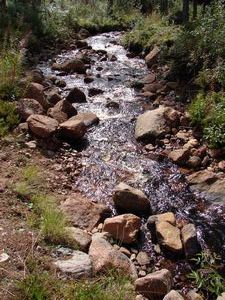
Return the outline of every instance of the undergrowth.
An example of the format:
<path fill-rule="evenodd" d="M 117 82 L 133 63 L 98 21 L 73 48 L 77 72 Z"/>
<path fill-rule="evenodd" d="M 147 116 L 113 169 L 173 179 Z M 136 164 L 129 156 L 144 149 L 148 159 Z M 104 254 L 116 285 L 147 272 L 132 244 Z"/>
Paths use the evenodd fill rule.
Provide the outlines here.
<path fill-rule="evenodd" d="M 19 124 L 19 116 L 16 109 L 15 104 L 16 103 L 4 101 L 0 100 L 0 138 L 6 135 L 7 134 Z"/>

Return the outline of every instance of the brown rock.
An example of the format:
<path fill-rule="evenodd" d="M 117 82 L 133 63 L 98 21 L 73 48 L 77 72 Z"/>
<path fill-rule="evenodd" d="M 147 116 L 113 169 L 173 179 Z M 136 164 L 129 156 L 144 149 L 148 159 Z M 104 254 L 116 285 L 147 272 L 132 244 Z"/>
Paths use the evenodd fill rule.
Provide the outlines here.
<path fill-rule="evenodd" d="M 41 138 L 47 138 L 54 134 L 56 131 L 58 127 L 58 122 L 55 120 L 49 117 L 41 115 L 35 114 L 33 115 L 31 115 L 27 120 L 28 125 L 31 132 Z"/>
<path fill-rule="evenodd" d="M 153 73 L 149 73 L 151 74 L 146 75 L 142 81 L 144 84 L 149 84 L 153 83 L 156 79 L 156 75 Z"/>
<path fill-rule="evenodd" d="M 79 74 L 85 74 L 86 72 L 86 67 L 84 63 L 81 60 L 77 59 L 71 59 L 61 64 L 55 63 L 52 65 L 52 69 L 55 70 L 57 70 L 65 72 L 75 72 Z"/>
<path fill-rule="evenodd" d="M 58 88 L 55 88 L 55 87 L 44 91 L 45 96 L 50 105 L 52 106 L 59 102 L 62 99 L 60 95 L 59 96 L 59 92 Z"/>
<path fill-rule="evenodd" d="M 60 123 L 64 122 L 65 121 L 69 118 L 76 115 L 77 114 L 77 110 L 73 107 L 71 103 L 66 100 L 62 100 L 58 102 L 54 107 L 49 109 L 47 113 L 49 116 L 55 119 Z"/>
<path fill-rule="evenodd" d="M 74 227 L 77 227 L 82 229 L 86 229 L 90 231 L 95 227 L 110 214 L 110 211 L 105 205 L 101 204 L 97 204 L 92 202 L 88 199 L 84 197 L 79 194 L 72 194 L 63 204 L 62 202 L 61 208 L 70 221 Z"/>
<path fill-rule="evenodd" d="M 190 258 L 200 252 L 200 246 L 198 242 L 196 229 L 194 225 L 195 224 L 186 224 L 181 230 L 181 235 L 184 247 L 184 251 L 187 258 Z"/>
<path fill-rule="evenodd" d="M 129 244 L 134 242 L 137 240 L 137 236 L 139 232 L 141 225 L 141 219 L 138 217 L 132 214 L 125 214 L 121 215 L 106 219 L 104 223 L 103 230 L 110 233 L 114 239 L 118 240 L 123 243 Z"/>
<path fill-rule="evenodd" d="M 156 46 L 155 45 L 152 51 L 150 51 L 150 52 L 145 58 L 146 63 L 149 69 L 150 68 L 157 62 L 157 61 L 160 51 L 160 49 Z"/>
<path fill-rule="evenodd" d="M 139 265 L 143 266 L 145 265 L 149 265 L 150 263 L 150 259 L 147 253 L 142 251 L 138 253 L 136 259 Z"/>
<path fill-rule="evenodd" d="M 73 88 L 69 93 L 66 98 L 67 101 L 71 103 L 84 103 L 86 102 L 86 98 L 85 94 L 81 90 L 77 88 Z"/>
<path fill-rule="evenodd" d="M 150 92 L 155 94 L 156 93 L 161 91 L 164 87 L 164 85 L 162 83 L 156 82 L 155 83 L 147 84 L 144 86 L 143 91 L 146 92 Z"/>
<path fill-rule="evenodd" d="M 85 134 L 87 129 L 86 128 L 85 124 L 82 121 L 70 119 L 60 124 L 60 133 L 63 139 L 64 138 L 74 140 L 82 138 Z"/>
<path fill-rule="evenodd" d="M 186 296 L 187 296 L 187 300 L 204 300 L 204 299 L 201 295 L 197 293 L 193 290 L 192 290 L 188 292 Z"/>
<path fill-rule="evenodd" d="M 143 192 L 128 185 L 124 183 L 120 183 L 117 187 L 116 185 L 115 192 L 113 198 L 114 203 L 117 209 L 118 209 L 123 212 L 128 213 L 132 213 L 138 215 L 140 215 L 149 214 L 151 210 L 150 203 L 150 202 L 147 197 Z"/>
<path fill-rule="evenodd" d="M 169 158 L 175 163 L 182 166 L 183 165 L 185 165 L 187 160 L 190 155 L 190 153 L 188 149 L 178 149 L 171 151 L 169 154 Z"/>
<path fill-rule="evenodd" d="M 18 112 L 20 115 L 22 119 L 26 121 L 28 117 L 34 114 L 40 114 L 38 115 L 44 114 L 44 110 L 40 103 L 36 100 L 27 98 L 22 98 L 24 99 L 20 99 L 17 103 L 17 108 Z"/>
<path fill-rule="evenodd" d="M 132 278 L 136 279 L 137 277 L 137 273 L 135 267 L 128 257 L 124 254 L 118 250 L 113 247 L 110 243 L 103 238 L 99 237 L 95 238 L 93 238 L 89 250 L 89 254 L 92 260 L 93 264 L 93 268 L 95 273 L 107 273 L 107 272 L 112 270 L 113 269 L 118 271 L 123 274 L 128 275 Z"/>
<path fill-rule="evenodd" d="M 174 290 L 172 290 L 162 299 L 165 300 L 184 300 L 184 298 L 181 294 Z"/>
<path fill-rule="evenodd" d="M 217 178 L 216 174 L 212 172 L 207 170 L 203 170 L 192 174 L 188 176 L 188 180 L 191 185 L 200 184 L 210 184 L 216 181 L 217 179 Z"/>
<path fill-rule="evenodd" d="M 68 231 L 71 238 L 73 242 L 77 245 L 79 250 L 84 251 L 88 251 L 89 246 L 91 242 L 91 235 L 85 231 L 79 228 L 73 227 L 67 227 L 66 230 Z"/>
<path fill-rule="evenodd" d="M 44 92 L 44 86 L 38 83 L 31 82 L 26 88 L 25 94 L 25 98 L 33 99 L 39 102 L 41 106 L 45 109 L 48 109 L 49 107 L 49 105 L 45 97 Z"/>
<path fill-rule="evenodd" d="M 82 121 L 87 127 L 93 126 L 91 125 L 97 124 L 99 123 L 99 119 L 96 114 L 95 114 L 91 112 L 86 112 L 82 113 L 79 113 L 74 117 L 71 119 L 76 120 Z"/>
<path fill-rule="evenodd" d="M 183 248 L 180 235 L 180 230 L 176 227 L 167 222 L 163 221 L 164 222 L 156 222 L 156 231 L 158 242 L 160 245 L 172 252 L 177 253 L 181 253 Z"/>
<path fill-rule="evenodd" d="M 162 270 L 152 273 L 144 277 L 140 278 L 135 281 L 135 291 L 150 299 L 155 300 L 162 299 L 162 297 L 166 295 L 171 289 L 172 283 L 172 276 L 170 272 L 166 269 L 162 269 Z"/>

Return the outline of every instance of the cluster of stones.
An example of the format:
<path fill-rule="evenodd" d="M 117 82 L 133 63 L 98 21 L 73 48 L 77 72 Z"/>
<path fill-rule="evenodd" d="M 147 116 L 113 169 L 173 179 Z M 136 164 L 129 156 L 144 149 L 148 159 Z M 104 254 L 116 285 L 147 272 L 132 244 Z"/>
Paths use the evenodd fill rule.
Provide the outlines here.
<path fill-rule="evenodd" d="M 172 212 L 156 215 L 151 215 L 146 224 L 142 225 L 141 218 L 143 214 L 150 215 L 151 211 L 150 199 L 141 191 L 130 186 L 125 183 L 120 183 L 115 189 L 113 200 L 116 208 L 121 214 L 111 217 L 111 212 L 105 205 L 93 202 L 78 193 L 72 195 L 61 204 L 61 209 L 70 221 L 72 227 L 67 227 L 71 237 L 75 242 L 79 249 L 73 252 L 69 258 L 56 260 L 55 264 L 61 272 L 72 275 L 76 278 L 86 277 L 90 277 L 97 274 L 106 273 L 112 269 L 115 269 L 131 277 L 134 281 L 134 287 L 138 295 L 136 299 L 184 299 L 182 295 L 173 289 L 173 280 L 171 272 L 166 269 L 154 269 L 151 265 L 151 260 L 147 252 L 135 250 L 133 246 L 138 243 L 141 227 L 146 226 L 152 236 L 152 240 L 160 246 L 163 252 L 169 252 L 180 255 L 185 254 L 188 259 L 199 252 L 199 244 L 197 238 L 196 230 L 194 224 L 187 224 L 181 227 L 177 224 L 175 216 Z M 191 291 L 188 299 L 202 299 L 198 294 L 199 298 L 195 298 L 190 296 L 193 291 Z"/>
<path fill-rule="evenodd" d="M 145 143 L 144 151 L 152 159 L 158 159 L 159 156 L 167 158 L 180 167 L 181 171 L 187 174 L 192 174 L 187 178 L 193 187 L 209 193 L 214 199 L 223 202 L 225 198 L 225 161 L 223 160 L 225 156 L 225 149 L 211 149 L 204 145 L 200 139 L 197 139 L 193 128 L 191 127 L 189 115 L 185 111 L 185 107 L 182 103 L 174 101 L 175 91 L 178 86 L 177 82 L 169 82 L 165 80 L 158 81 L 154 72 L 155 67 L 159 73 L 159 69 L 156 64 L 160 50 L 156 47 L 145 57 L 146 63 L 152 72 L 144 78 L 140 83 L 142 87 L 142 96 L 149 100 L 148 102 L 147 111 L 140 115 L 137 119 L 135 131 L 135 136 L 137 140 Z M 168 69 L 161 72 L 166 76 Z M 199 179 L 200 184 L 193 178 Z"/>

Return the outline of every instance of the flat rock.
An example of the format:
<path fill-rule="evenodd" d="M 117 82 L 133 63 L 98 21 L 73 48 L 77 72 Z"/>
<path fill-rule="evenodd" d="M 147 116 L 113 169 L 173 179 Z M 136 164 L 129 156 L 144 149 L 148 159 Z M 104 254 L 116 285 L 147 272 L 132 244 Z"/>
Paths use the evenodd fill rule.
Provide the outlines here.
<path fill-rule="evenodd" d="M 84 251 L 84 252 L 88 251 L 89 246 L 91 242 L 91 235 L 85 231 L 79 228 L 73 227 L 69 227 L 65 228 L 67 229 L 69 233 L 71 238 L 75 243 L 78 246 L 79 250 Z"/>
<path fill-rule="evenodd" d="M 196 229 L 194 225 L 195 224 L 186 224 L 188 225 L 184 225 L 184 226 L 181 230 L 181 235 L 184 247 L 184 251 L 187 258 L 190 258 L 194 256 L 198 253 L 200 252 L 200 246 L 198 242 Z"/>
<path fill-rule="evenodd" d="M 172 290 L 162 299 L 165 300 L 185 300 L 183 296 L 181 294 L 174 290 Z"/>
<path fill-rule="evenodd" d="M 137 215 L 141 215 L 150 214 L 151 211 L 150 202 L 146 195 L 140 190 L 132 187 L 123 182 L 116 186 L 115 191 L 113 198 L 114 203 L 117 209 L 125 213 L 132 213 Z"/>
<path fill-rule="evenodd" d="M 41 115 L 35 114 L 33 115 L 31 115 L 27 120 L 28 126 L 32 133 L 41 138 L 47 138 L 53 135 L 56 131 L 58 127 L 58 122 L 55 120 L 49 117 Z"/>
<path fill-rule="evenodd" d="M 92 201 L 86 198 L 79 194 L 72 194 L 63 204 L 62 202 L 61 208 L 73 226 L 76 227 L 90 231 L 99 224 L 103 220 L 109 216 L 110 212 L 109 208 L 102 204 L 93 203 Z"/>
<path fill-rule="evenodd" d="M 171 290 L 172 282 L 172 275 L 169 270 L 165 269 L 160 270 L 147 275 L 147 276 L 140 278 L 135 281 L 135 291 L 148 298 L 152 300 L 156 300 L 161 299 Z"/>
<path fill-rule="evenodd" d="M 138 140 L 155 139 L 155 138 L 164 136 L 167 132 L 168 131 L 165 117 L 164 116 L 166 109 L 166 108 L 162 106 L 154 110 L 147 111 L 139 116 L 137 119 L 135 130 L 135 138 Z"/>
<path fill-rule="evenodd" d="M 48 115 L 49 116 L 55 119 L 60 123 L 62 123 L 74 116 L 77 114 L 77 110 L 75 109 L 71 103 L 66 100 L 61 100 L 52 108 L 49 109 L 47 113 Z"/>
<path fill-rule="evenodd" d="M 176 227 L 172 225 L 168 222 L 163 221 L 161 222 L 156 222 L 156 231 L 158 242 L 160 245 L 164 247 L 168 250 L 175 253 L 181 253 L 183 248 L 180 235 L 180 230 Z"/>
<path fill-rule="evenodd" d="M 89 249 L 89 254 L 92 260 L 93 264 L 93 269 L 96 274 L 101 273 L 106 273 L 111 270 L 114 269 L 120 272 L 121 273 L 128 275 L 132 278 L 135 279 L 137 278 L 137 274 L 135 266 L 133 264 L 127 256 L 118 250 L 113 247 L 108 241 L 103 238 L 99 237 L 97 237 L 92 239 L 92 242 Z"/>
<path fill-rule="evenodd" d="M 17 110 L 22 119 L 22 120 L 26 121 L 28 117 L 34 114 L 38 114 L 40 115 L 44 114 L 44 110 L 41 104 L 36 100 L 34 99 L 25 98 L 18 100 L 16 105 L 17 109 Z"/>
<path fill-rule="evenodd" d="M 208 184 L 206 185 L 213 183 L 217 180 L 217 175 L 213 172 L 207 170 L 203 170 L 203 171 L 196 172 L 188 176 L 187 178 L 190 184 L 193 185 L 197 184 L 200 185 L 200 184 L 203 185 Z"/>
<path fill-rule="evenodd" d="M 104 223 L 103 227 L 103 231 L 109 232 L 112 236 L 115 239 L 121 242 L 121 243 L 130 244 L 137 241 L 137 236 L 139 232 L 141 225 L 141 219 L 138 217 L 132 214 L 125 214 L 117 216 L 111 218 L 107 218 Z"/>
<path fill-rule="evenodd" d="M 82 113 L 79 113 L 74 117 L 71 119 L 76 120 L 82 121 L 87 127 L 93 126 L 91 125 L 97 124 L 99 123 L 99 119 L 96 114 L 95 114 L 91 112 L 86 112 Z"/>
<path fill-rule="evenodd" d="M 81 139 L 85 134 L 87 130 L 86 126 L 85 125 L 82 121 L 71 119 L 68 120 L 64 122 L 59 125 L 60 130 L 60 134 L 62 138 L 68 139 L 73 141 L 74 140 Z"/>
<path fill-rule="evenodd" d="M 68 274 L 72 275 L 75 278 L 84 278 L 91 277 L 92 275 L 92 263 L 90 258 L 88 254 L 85 253 L 80 251 L 73 251 L 72 256 L 71 258 L 63 260 L 59 260 L 55 262 L 56 267 L 62 272 Z"/>
<path fill-rule="evenodd" d="M 86 72 L 86 67 L 84 63 L 81 60 L 77 59 L 71 59 L 61 64 L 59 63 L 55 63 L 52 65 L 52 69 L 55 70 L 61 71 L 69 73 L 70 72 L 75 72 L 79 74 L 85 74 Z"/>

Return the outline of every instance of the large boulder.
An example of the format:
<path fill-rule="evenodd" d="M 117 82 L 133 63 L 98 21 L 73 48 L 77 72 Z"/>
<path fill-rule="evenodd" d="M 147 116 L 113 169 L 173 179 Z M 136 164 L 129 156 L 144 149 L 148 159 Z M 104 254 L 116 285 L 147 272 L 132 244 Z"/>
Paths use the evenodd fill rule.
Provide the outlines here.
<path fill-rule="evenodd" d="M 93 237 L 92 242 L 89 249 L 89 254 L 92 260 L 93 264 L 93 269 L 96 274 L 101 273 L 106 273 L 112 270 L 113 269 L 118 271 L 123 274 L 128 275 L 132 278 L 136 279 L 137 277 L 136 268 L 127 256 L 118 250 L 113 247 L 107 240 L 101 237 Z"/>
<path fill-rule="evenodd" d="M 60 124 L 59 129 L 60 127 L 60 134 L 62 138 L 68 139 L 73 141 L 81 138 L 84 136 L 87 130 L 86 126 L 85 125 L 82 121 L 70 119 Z"/>
<path fill-rule="evenodd" d="M 75 88 L 72 89 L 68 94 L 66 98 L 66 100 L 70 102 L 71 103 L 85 103 L 86 101 L 86 95 L 79 89 L 75 87 Z"/>
<path fill-rule="evenodd" d="M 25 90 L 24 97 L 26 98 L 33 99 L 39 102 L 44 109 L 47 110 L 49 107 L 49 105 L 45 97 L 44 90 L 44 86 L 38 83 L 32 82 L 25 87 L 24 86 Z"/>
<path fill-rule="evenodd" d="M 165 269 L 160 270 L 147 275 L 147 276 L 140 278 L 135 281 L 135 288 L 136 292 L 137 292 L 151 300 L 157 300 L 161 299 L 171 290 L 172 284 L 172 275 L 169 270 Z"/>
<path fill-rule="evenodd" d="M 187 224 L 182 228 L 181 233 L 181 235 L 184 247 L 184 251 L 187 258 L 190 258 L 196 255 L 196 254 L 200 252 L 200 246 L 198 242 L 196 229 L 194 225 L 195 224 Z"/>
<path fill-rule="evenodd" d="M 106 219 L 103 226 L 103 230 L 110 233 L 114 239 L 118 240 L 122 243 L 130 244 L 136 241 L 137 240 L 137 236 L 139 232 L 141 225 L 141 219 L 138 217 L 132 214 L 123 214 L 125 215 L 121 215 Z"/>
<path fill-rule="evenodd" d="M 143 215 L 150 214 L 151 211 L 150 202 L 146 195 L 141 191 L 130 186 L 122 182 L 122 183 L 116 186 L 115 191 L 113 198 L 114 203 L 117 209 L 125 213 L 132 213 L 138 215 Z"/>
<path fill-rule="evenodd" d="M 79 113 L 74 117 L 71 119 L 76 120 L 82 121 L 87 127 L 93 126 L 91 125 L 97 124 L 99 123 L 99 119 L 96 114 L 95 114 L 91 112 L 82 112 L 84 113 Z"/>
<path fill-rule="evenodd" d="M 55 119 L 60 123 L 66 122 L 65 121 L 69 118 L 76 115 L 77 114 L 77 110 L 75 109 L 71 103 L 66 100 L 61 100 L 52 108 L 49 109 L 47 113 L 48 115 L 49 116 Z"/>
<path fill-rule="evenodd" d="M 156 231 L 158 242 L 158 243 L 166 249 L 174 253 L 178 253 L 178 254 L 182 252 L 183 248 L 180 235 L 180 230 L 176 227 L 172 225 L 168 222 L 163 221 L 161 222 L 156 222 Z"/>
<path fill-rule="evenodd" d="M 77 59 L 70 59 L 65 62 L 60 64 L 61 63 L 55 63 L 52 65 L 52 69 L 55 70 L 61 71 L 69 73 L 70 72 L 75 72 L 79 74 L 85 74 L 86 72 L 86 67 L 84 63 L 81 60 Z"/>
<path fill-rule="evenodd" d="M 41 115 L 35 114 L 33 115 L 31 115 L 27 120 L 28 125 L 31 132 L 35 134 L 37 136 L 41 138 L 47 138 L 53 135 L 56 131 L 58 127 L 58 122 L 55 120 L 49 117 Z"/>
<path fill-rule="evenodd" d="M 88 251 L 89 246 L 91 242 L 91 235 L 87 232 L 79 228 L 73 227 L 67 227 L 66 230 L 67 230 L 72 241 L 78 248 L 80 250 L 85 252 Z"/>
<path fill-rule="evenodd" d="M 168 129 L 164 115 L 167 109 L 162 106 L 154 110 L 147 111 L 139 116 L 137 119 L 135 130 L 135 138 L 138 140 L 151 140 L 160 137 L 164 136 L 169 130 Z"/>
<path fill-rule="evenodd" d="M 154 46 L 153 50 L 150 51 L 150 52 L 145 58 L 146 63 L 149 68 L 151 68 L 157 61 L 160 51 L 160 49 L 156 46 Z"/>
<path fill-rule="evenodd" d="M 217 300 L 225 300 L 225 292 L 223 293 L 219 296 L 218 295 Z"/>
<path fill-rule="evenodd" d="M 165 300 L 184 300 L 184 298 L 181 294 L 174 290 L 172 290 L 162 299 Z"/>
<path fill-rule="evenodd" d="M 34 99 L 24 98 L 17 101 L 17 108 L 18 112 L 22 119 L 22 120 L 26 121 L 28 117 L 34 114 L 40 114 L 38 115 L 44 114 L 44 110 L 40 103 L 36 100 Z"/>
<path fill-rule="evenodd" d="M 73 194 L 63 203 L 61 204 L 61 208 L 73 226 L 76 227 L 90 231 L 95 227 L 102 221 L 110 215 L 110 211 L 105 205 L 101 204 L 94 203 L 89 199 L 86 198 L 79 194 Z"/>
<path fill-rule="evenodd" d="M 68 259 L 58 260 L 54 263 L 57 268 L 63 273 L 74 276 L 72 277 L 74 278 L 84 278 L 91 277 L 92 275 L 92 263 L 90 258 L 89 255 L 83 252 L 79 251 L 73 251 L 72 256 L 72 257 Z"/>

